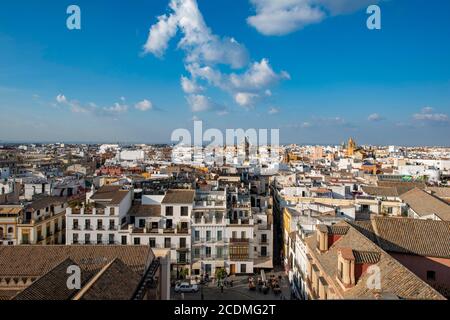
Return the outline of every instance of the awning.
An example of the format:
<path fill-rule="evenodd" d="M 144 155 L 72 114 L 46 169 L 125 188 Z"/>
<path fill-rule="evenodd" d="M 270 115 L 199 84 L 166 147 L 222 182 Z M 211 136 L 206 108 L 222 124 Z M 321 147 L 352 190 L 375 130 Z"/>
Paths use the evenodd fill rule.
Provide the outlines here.
<path fill-rule="evenodd" d="M 254 268 L 271 269 L 273 268 L 273 264 L 271 256 L 266 258 L 258 258 L 254 260 Z"/>

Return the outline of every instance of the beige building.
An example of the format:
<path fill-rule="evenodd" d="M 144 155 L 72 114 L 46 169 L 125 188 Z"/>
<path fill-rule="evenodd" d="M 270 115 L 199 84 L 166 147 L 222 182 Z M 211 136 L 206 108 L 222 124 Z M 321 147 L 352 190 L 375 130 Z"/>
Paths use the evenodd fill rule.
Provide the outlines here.
<path fill-rule="evenodd" d="M 44 196 L 34 201 L 29 205 L 25 207 L 23 215 L 19 219 L 17 226 L 17 244 L 38 244 L 42 245 L 55 244 L 61 244 L 65 243 L 65 217 L 66 209 L 68 206 L 67 199 L 63 197 Z"/>

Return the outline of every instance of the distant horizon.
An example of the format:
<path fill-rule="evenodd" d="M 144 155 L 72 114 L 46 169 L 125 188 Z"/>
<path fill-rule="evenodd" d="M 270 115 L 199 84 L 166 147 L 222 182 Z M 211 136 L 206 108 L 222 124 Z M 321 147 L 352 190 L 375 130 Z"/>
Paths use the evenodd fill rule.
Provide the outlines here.
<path fill-rule="evenodd" d="M 141 144 L 146 145 L 162 145 L 173 146 L 177 144 L 170 142 L 154 142 L 132 141 L 123 141 L 119 142 L 105 141 L 50 141 L 24 141 L 0 140 L 0 146 L 9 145 L 18 145 L 41 144 L 58 144 L 81 145 L 83 144 L 88 145 L 114 144 L 123 145 L 137 145 Z M 363 144 L 357 142 L 358 146 L 388 147 L 390 146 L 412 148 L 418 147 L 437 148 L 450 148 L 450 145 L 410 145 L 388 144 L 373 144 L 361 143 Z M 298 143 L 291 142 L 287 143 L 280 143 L 280 146 L 294 145 L 301 146 L 320 146 L 324 147 L 333 146 L 339 146 L 343 144 L 341 143 Z M 345 143 L 348 141 L 344 141 Z M 207 144 L 203 145 L 206 146 Z"/>

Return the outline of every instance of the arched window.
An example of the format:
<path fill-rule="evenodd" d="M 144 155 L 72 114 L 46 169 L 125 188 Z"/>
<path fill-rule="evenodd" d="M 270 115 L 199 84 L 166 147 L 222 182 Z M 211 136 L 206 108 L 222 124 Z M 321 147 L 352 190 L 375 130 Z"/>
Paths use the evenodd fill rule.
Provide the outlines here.
<path fill-rule="evenodd" d="M 8 233 L 13 233 L 14 231 L 13 227 L 9 227 L 8 229 Z"/>

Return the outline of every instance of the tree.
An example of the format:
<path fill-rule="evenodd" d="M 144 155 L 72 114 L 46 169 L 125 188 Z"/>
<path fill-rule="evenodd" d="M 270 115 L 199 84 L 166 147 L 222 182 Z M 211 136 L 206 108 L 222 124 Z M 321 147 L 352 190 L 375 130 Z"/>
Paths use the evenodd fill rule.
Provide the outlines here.
<path fill-rule="evenodd" d="M 227 273 L 225 269 L 223 268 L 217 268 L 215 273 L 216 279 L 220 280 L 225 278 L 227 275 Z"/>

